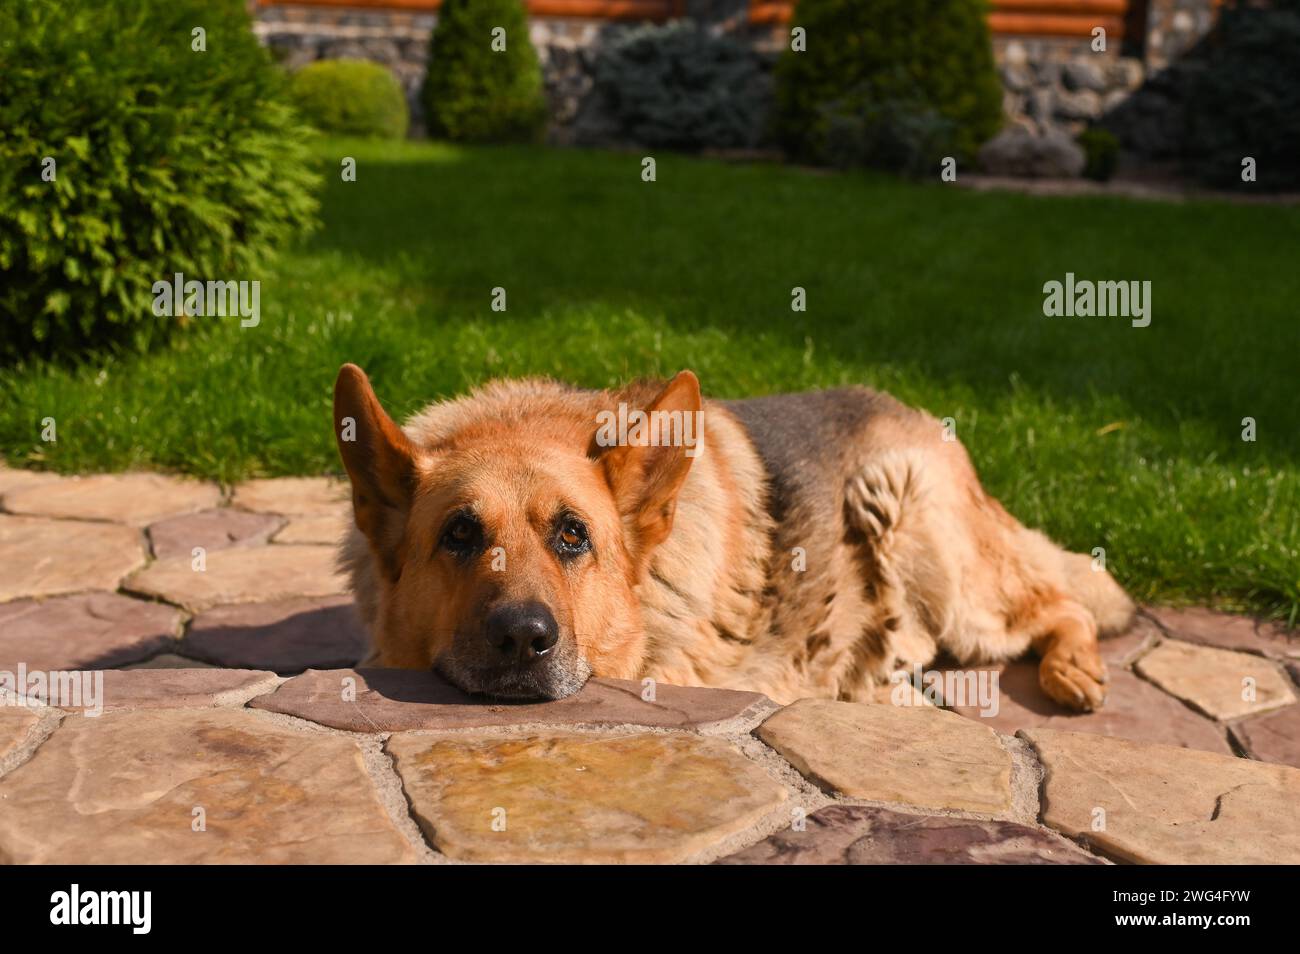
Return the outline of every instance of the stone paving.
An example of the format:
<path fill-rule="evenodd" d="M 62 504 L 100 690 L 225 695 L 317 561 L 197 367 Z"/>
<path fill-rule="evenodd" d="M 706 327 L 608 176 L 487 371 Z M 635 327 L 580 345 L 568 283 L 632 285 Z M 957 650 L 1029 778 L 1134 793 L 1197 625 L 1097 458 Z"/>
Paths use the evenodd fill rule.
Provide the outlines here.
<path fill-rule="evenodd" d="M 795 864 L 954 863 L 969 864 L 1300 863 L 1300 633 L 1274 624 L 1202 610 L 1146 609 L 1129 632 L 1103 644 L 1111 675 L 1106 707 L 1077 716 L 1056 708 L 1038 689 L 1033 659 L 957 674 L 997 680 L 993 698 L 959 698 L 960 678 L 929 687 L 884 687 L 870 705 L 805 699 L 782 708 L 760 694 L 597 679 L 568 700 L 509 705 L 471 698 L 427 673 L 355 669 L 365 643 L 334 562 L 334 545 L 349 520 L 346 486 L 326 477 L 252 481 L 231 488 L 150 474 L 65 478 L 0 467 L 0 703 L 0 861 L 12 863 L 423 863 L 512 862 Z M 17 706 L 16 679 L 79 670 L 98 671 L 98 692 Z"/>

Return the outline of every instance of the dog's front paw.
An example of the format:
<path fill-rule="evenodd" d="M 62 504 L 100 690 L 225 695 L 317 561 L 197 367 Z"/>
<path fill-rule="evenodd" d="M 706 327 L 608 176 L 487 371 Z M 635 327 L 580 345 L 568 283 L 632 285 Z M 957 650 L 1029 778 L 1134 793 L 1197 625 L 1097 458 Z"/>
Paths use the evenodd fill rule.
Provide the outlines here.
<path fill-rule="evenodd" d="M 1044 656 L 1040 664 L 1039 677 L 1040 686 L 1051 699 L 1069 708 L 1087 712 L 1101 708 L 1106 699 L 1105 685 L 1108 677 L 1105 665 L 1095 645 L 1054 648 Z"/>

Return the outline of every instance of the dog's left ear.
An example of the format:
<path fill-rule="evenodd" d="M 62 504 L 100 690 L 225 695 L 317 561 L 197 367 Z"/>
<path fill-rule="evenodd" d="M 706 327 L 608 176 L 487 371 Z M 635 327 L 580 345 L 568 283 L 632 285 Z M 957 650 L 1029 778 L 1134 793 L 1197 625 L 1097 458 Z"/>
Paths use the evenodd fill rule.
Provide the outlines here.
<path fill-rule="evenodd" d="M 658 413 L 677 417 L 660 417 L 661 422 L 676 421 L 672 430 L 664 425 L 659 426 L 660 443 L 652 446 L 645 428 L 641 429 L 639 439 L 616 447 L 601 458 L 602 466 L 628 534 L 635 563 L 639 567 L 647 554 L 667 538 L 672 528 L 678 494 L 685 480 L 702 435 L 695 426 L 701 407 L 700 383 L 692 372 L 685 369 L 676 375 L 646 410 L 647 416 Z M 687 447 L 681 439 L 671 440 L 664 436 L 680 438 L 685 432 L 694 435 L 696 447 Z"/>
<path fill-rule="evenodd" d="M 405 524 L 414 490 L 416 477 L 413 446 L 402 430 L 384 411 L 365 373 L 354 364 L 344 364 L 339 371 L 334 390 L 334 425 L 339 452 L 351 482 L 355 523 L 368 540 L 386 575 L 395 580 L 400 574 Z"/>

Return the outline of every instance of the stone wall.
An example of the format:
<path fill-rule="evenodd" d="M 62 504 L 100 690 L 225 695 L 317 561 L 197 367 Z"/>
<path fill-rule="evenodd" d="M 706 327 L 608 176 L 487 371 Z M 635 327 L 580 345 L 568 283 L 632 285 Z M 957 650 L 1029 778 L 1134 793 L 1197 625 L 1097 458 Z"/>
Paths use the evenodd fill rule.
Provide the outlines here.
<path fill-rule="evenodd" d="M 412 134 L 422 133 L 423 119 L 419 93 L 426 69 L 430 39 L 437 15 L 403 10 L 379 11 L 323 6 L 274 6 L 256 8 L 255 32 L 284 65 L 292 69 L 319 59 L 358 58 L 378 62 L 391 69 L 403 85 L 412 113 Z M 594 55 L 602 44 L 640 25 L 634 22 L 565 17 L 534 17 L 529 18 L 530 38 L 540 57 L 551 113 L 550 139 L 562 143 L 599 141 L 604 123 L 590 101 Z M 685 7 L 689 16 L 720 31 L 750 34 L 756 54 L 765 65 L 772 61 L 774 46 L 771 31 L 751 32 L 748 22 L 746 0 L 694 0 Z"/>
<path fill-rule="evenodd" d="M 1004 90 L 1004 113 L 1014 122 L 1036 132 L 1057 128 L 1076 134 L 1122 102 L 1143 84 L 1147 69 L 1141 58 L 1122 54 L 1113 45 L 1105 52 L 1094 52 L 1088 39 L 1061 40 L 1049 38 L 997 38 L 994 46 Z"/>
<path fill-rule="evenodd" d="M 1132 18 L 1129 37 L 1109 39 L 1105 52 L 1093 51 L 1090 38 L 994 37 L 994 48 L 1004 89 L 1004 108 L 1009 120 L 1036 132 L 1057 128 L 1074 135 L 1091 123 L 1101 123 L 1119 132 L 1128 146 L 1143 154 L 1164 154 L 1172 147 L 1178 112 L 1176 104 L 1149 94 L 1167 84 L 1162 75 L 1169 67 L 1190 54 L 1214 27 L 1218 0 L 1149 0 L 1145 10 Z"/>
<path fill-rule="evenodd" d="M 1147 97 L 1135 108 L 1120 109 L 1139 91 L 1178 58 L 1193 49 L 1213 25 L 1216 0 L 1150 0 L 1144 15 L 1134 17 L 1127 39 L 1111 38 L 1105 52 L 1093 52 L 1089 38 L 995 36 L 994 49 L 1005 92 L 1004 107 L 1009 121 L 1039 134 L 1054 130 L 1072 135 L 1114 113 L 1125 141 L 1142 153 L 1159 154 L 1168 147 L 1169 132 L 1176 124 L 1176 104 L 1169 104 L 1169 116 L 1161 113 L 1166 99 Z M 257 7 L 257 35 L 291 68 L 317 59 L 348 57 L 369 59 L 388 66 L 404 85 L 412 111 L 414 132 L 422 130 L 419 95 L 436 15 L 403 10 L 367 11 L 328 6 Z M 601 141 L 603 123 L 590 98 L 594 52 L 609 39 L 637 26 L 630 22 L 556 17 L 532 17 L 530 35 L 542 63 L 552 116 L 551 141 L 564 143 Z M 693 0 L 686 5 L 687 15 L 718 30 L 745 36 L 766 70 L 785 40 L 785 28 L 754 28 L 748 21 L 746 0 Z"/>
<path fill-rule="evenodd" d="M 1154 71 L 1163 70 L 1194 49 L 1213 27 L 1221 0 L 1149 0 L 1146 14 L 1144 54 L 1147 65 Z"/>

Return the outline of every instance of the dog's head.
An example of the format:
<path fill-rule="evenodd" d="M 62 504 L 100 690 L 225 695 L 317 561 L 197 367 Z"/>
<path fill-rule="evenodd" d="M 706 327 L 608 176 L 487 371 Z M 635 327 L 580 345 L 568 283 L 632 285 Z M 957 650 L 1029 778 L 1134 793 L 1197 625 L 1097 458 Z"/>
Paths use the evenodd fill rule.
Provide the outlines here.
<path fill-rule="evenodd" d="M 345 364 L 334 387 L 335 436 L 352 486 L 355 523 L 368 543 L 375 612 L 372 624 L 381 664 L 434 669 L 463 690 L 506 698 L 560 698 L 577 691 L 591 674 L 635 677 L 645 647 L 635 588 L 651 551 L 669 536 L 680 491 L 693 460 L 690 449 L 671 442 L 653 443 L 643 434 L 621 443 L 598 440 L 597 406 L 588 399 L 535 401 L 531 414 L 474 413 L 473 405 L 447 420 L 429 442 L 413 439 L 384 412 L 364 372 Z M 683 371 L 657 393 L 644 410 L 698 416 L 701 396 L 695 375 Z"/>

